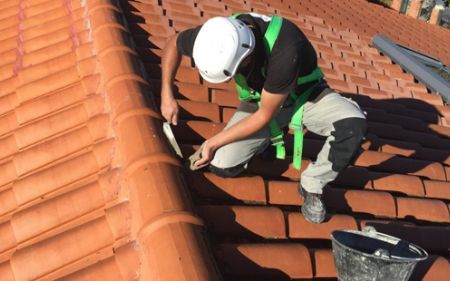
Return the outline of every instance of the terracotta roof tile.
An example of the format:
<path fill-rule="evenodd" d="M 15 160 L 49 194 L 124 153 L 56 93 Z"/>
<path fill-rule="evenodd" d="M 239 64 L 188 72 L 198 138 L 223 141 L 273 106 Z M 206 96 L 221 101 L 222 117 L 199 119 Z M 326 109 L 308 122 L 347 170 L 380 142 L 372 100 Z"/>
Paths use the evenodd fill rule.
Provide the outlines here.
<path fill-rule="evenodd" d="M 275 205 L 291 205 L 300 206 L 303 202 L 302 198 L 298 196 L 298 186 L 299 186 L 298 182 L 280 181 L 268 181 L 268 203 Z"/>
<path fill-rule="evenodd" d="M 198 102 L 183 100 L 177 100 L 180 107 L 180 118 L 187 120 L 188 119 L 193 119 L 206 120 L 217 123 L 220 123 L 220 115 L 219 106 L 216 104 L 202 102 Z"/>
<path fill-rule="evenodd" d="M 304 278 L 311 278 L 313 275 L 310 255 L 307 248 L 304 245 L 295 243 L 281 244 L 275 244 L 266 243 L 262 244 L 228 244 L 220 245 L 216 251 L 219 263 L 223 265 L 225 275 L 233 276 L 254 277 L 259 277 L 270 278 L 278 280 L 286 280 Z M 299 266 L 295 263 L 291 263 L 293 260 L 298 261 L 302 261 L 302 266 Z"/>
<path fill-rule="evenodd" d="M 230 178 L 222 178 L 210 173 L 191 173 L 188 177 L 188 183 L 201 197 L 232 202 L 243 202 L 249 204 L 266 204 L 266 196 L 265 185 L 263 180 L 260 176 L 242 177 L 236 179 Z"/>
<path fill-rule="evenodd" d="M 324 223 L 318 225 L 314 225 L 305 220 L 301 213 L 295 212 L 297 213 L 290 213 L 288 216 L 289 230 L 289 238 L 316 239 L 322 239 L 331 240 L 331 232 L 337 229 L 347 229 L 358 230 L 357 225 L 355 220 L 353 217 L 346 215 L 334 215 Z"/>
<path fill-rule="evenodd" d="M 405 175 L 399 174 L 394 174 L 375 172 L 370 172 L 369 174 L 372 182 L 373 188 L 377 190 L 393 191 L 398 192 L 409 195 L 416 196 L 425 196 L 424 183 L 420 178 L 416 176 Z"/>
<path fill-rule="evenodd" d="M 339 80 L 328 78 L 327 81 L 329 86 L 336 90 L 340 92 L 345 92 L 356 93 L 357 91 L 357 86 L 354 84 L 347 82 Z"/>
<path fill-rule="evenodd" d="M 336 277 L 336 273 L 334 263 L 334 259 L 332 251 L 327 249 L 313 249 L 312 252 L 312 257 L 314 268 L 314 277 L 317 278 L 334 278 Z"/>
<path fill-rule="evenodd" d="M 449 212 L 443 201 L 427 199 L 407 198 L 397 198 L 398 214 L 399 218 L 406 218 L 410 217 L 414 218 L 418 220 L 423 220 L 439 222 L 450 222 L 450 217 Z"/>
<path fill-rule="evenodd" d="M 334 61 L 333 63 L 334 69 L 338 71 L 340 73 L 344 73 L 347 75 L 355 75 L 361 77 L 365 77 L 365 72 L 362 70 L 358 68 L 356 68 L 352 65 L 340 64 L 336 64 Z M 341 80 L 343 80 L 342 78 Z"/>
<path fill-rule="evenodd" d="M 358 158 L 355 163 L 358 166 L 368 167 L 375 170 L 390 172 L 398 172 L 407 174 L 418 175 L 430 178 L 430 179 L 445 180 L 446 178 L 444 168 L 441 163 L 400 157 L 390 154 L 372 151 L 364 151 Z"/>
<path fill-rule="evenodd" d="M 139 261 L 136 256 L 135 244 L 130 243 L 115 249 L 115 255 L 107 258 L 94 265 L 89 266 L 64 277 L 64 280 L 80 280 L 85 281 L 99 279 L 103 278 L 114 281 L 126 280 L 130 280 L 136 277 L 136 273 L 135 269 L 139 267 Z"/>
<path fill-rule="evenodd" d="M 177 139 L 181 140 L 185 143 L 196 143 L 201 142 L 207 139 L 221 131 L 225 126 L 221 123 L 212 123 L 204 121 L 188 121 L 183 124 L 182 123 L 174 128 L 174 133 Z"/>
<path fill-rule="evenodd" d="M 433 256 L 429 259 L 431 262 L 424 263 L 424 267 L 429 266 L 428 270 L 423 270 L 423 266 L 421 270 L 425 271 L 425 274 L 423 274 L 423 280 L 425 281 L 438 280 L 444 280 L 444 278 L 450 274 L 450 262 L 446 259 L 442 257 L 439 257 Z M 419 266 L 418 272 L 421 269 Z"/>
<path fill-rule="evenodd" d="M 231 235 L 239 237 L 240 236 L 247 238 L 254 236 L 269 239 L 275 239 L 286 238 L 286 231 L 284 215 L 281 210 L 275 207 L 223 206 L 202 206 L 198 209 L 205 220 L 210 230 L 218 236 L 226 237 Z"/>
<path fill-rule="evenodd" d="M 374 83 L 372 80 L 368 80 L 367 78 L 363 78 L 356 76 L 350 76 L 348 80 L 353 83 L 357 85 L 358 87 L 363 86 L 361 87 L 371 88 L 377 90 L 378 90 L 378 86 L 375 81 Z"/>
<path fill-rule="evenodd" d="M 212 89 L 211 92 L 211 102 L 212 102 L 221 106 L 236 107 L 239 105 L 239 99 L 237 93 L 233 91 L 233 92 L 225 90 L 217 89 Z"/>
<path fill-rule="evenodd" d="M 343 189 L 329 188 L 325 195 L 325 203 L 331 211 L 332 210 L 338 213 L 356 213 L 365 214 L 378 217 L 396 217 L 397 213 L 394 197 L 390 194 L 386 192 L 382 192 L 365 190 L 347 190 Z"/>
<path fill-rule="evenodd" d="M 423 181 L 425 188 L 427 198 L 428 197 L 435 198 L 444 199 L 448 200 L 450 197 L 450 184 L 449 182 L 439 181 L 435 181 L 425 180 Z"/>

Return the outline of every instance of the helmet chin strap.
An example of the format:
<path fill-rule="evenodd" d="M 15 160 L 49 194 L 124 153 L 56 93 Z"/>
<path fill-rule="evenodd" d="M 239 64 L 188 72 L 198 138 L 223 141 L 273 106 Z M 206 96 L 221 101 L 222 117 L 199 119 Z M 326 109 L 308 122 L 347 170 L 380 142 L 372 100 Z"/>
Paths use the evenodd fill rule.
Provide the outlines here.
<path fill-rule="evenodd" d="M 256 61 L 254 56 L 254 52 L 252 52 L 247 58 L 246 57 L 242 63 L 241 61 L 241 66 L 239 66 L 237 73 L 240 73 L 246 77 L 246 79 L 248 79 L 250 75 L 254 70 L 255 69 Z M 246 61 L 246 60 L 250 60 L 249 61 L 246 66 L 242 67 L 242 64 L 247 62 Z"/>
<path fill-rule="evenodd" d="M 250 66 L 247 73 L 246 72 L 245 76 L 247 80 L 249 78 L 251 73 L 254 71 L 256 63 L 256 60 L 254 56 L 253 51 L 249 56 L 250 62 Z"/>

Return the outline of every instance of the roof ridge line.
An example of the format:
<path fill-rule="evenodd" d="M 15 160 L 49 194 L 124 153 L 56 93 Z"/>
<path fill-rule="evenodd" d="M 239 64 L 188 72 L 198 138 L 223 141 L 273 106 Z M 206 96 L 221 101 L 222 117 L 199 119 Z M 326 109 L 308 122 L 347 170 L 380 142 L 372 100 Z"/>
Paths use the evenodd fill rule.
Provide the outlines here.
<path fill-rule="evenodd" d="M 206 245 L 202 232 L 205 227 L 192 223 L 197 220 L 180 220 L 161 227 L 150 233 L 140 231 L 152 226 L 148 223 L 169 212 L 182 212 L 196 218 L 192 210 L 192 204 L 186 193 L 185 181 L 178 166 L 170 162 L 148 162 L 135 168 L 132 174 L 128 174 L 126 167 L 149 155 L 156 154 L 169 156 L 170 150 L 162 134 L 162 120 L 151 114 L 133 114 L 119 122 L 113 122 L 112 128 L 116 137 L 117 152 L 123 169 L 122 175 L 128 179 L 123 184 L 129 191 L 131 213 L 131 237 L 134 237 L 142 250 L 139 254 L 141 262 L 140 275 L 142 280 L 220 280 L 219 276 Z M 126 22 L 121 22 L 122 12 L 116 1 L 108 0 L 86 0 L 85 5 L 92 30 L 94 46 L 97 54 L 101 54 L 98 58 L 105 88 L 105 99 L 111 109 L 111 120 L 146 107 L 145 96 L 149 91 L 148 84 L 134 77 L 143 75 L 138 67 L 141 63 L 138 57 L 129 51 L 130 45 L 129 33 L 125 27 Z M 147 111 L 158 112 L 153 107 Z M 117 48 L 121 43 L 125 48 Z"/>

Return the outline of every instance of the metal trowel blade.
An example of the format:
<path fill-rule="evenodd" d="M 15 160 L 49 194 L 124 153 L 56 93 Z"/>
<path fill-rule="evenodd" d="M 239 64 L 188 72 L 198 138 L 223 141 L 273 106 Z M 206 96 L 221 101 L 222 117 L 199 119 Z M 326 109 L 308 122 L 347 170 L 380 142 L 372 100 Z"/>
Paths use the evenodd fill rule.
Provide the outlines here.
<path fill-rule="evenodd" d="M 170 125 L 168 122 L 164 122 L 163 125 L 163 131 L 169 141 L 170 144 L 176 153 L 179 157 L 183 158 L 183 156 L 181 152 L 181 150 L 177 142 L 173 133 Z"/>

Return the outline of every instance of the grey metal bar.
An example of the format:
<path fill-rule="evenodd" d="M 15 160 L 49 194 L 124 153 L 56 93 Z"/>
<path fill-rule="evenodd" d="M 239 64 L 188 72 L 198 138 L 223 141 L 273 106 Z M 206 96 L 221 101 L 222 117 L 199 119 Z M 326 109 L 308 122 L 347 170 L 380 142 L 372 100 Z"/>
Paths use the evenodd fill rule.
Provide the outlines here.
<path fill-rule="evenodd" d="M 426 65 L 431 66 L 432 66 L 439 69 L 443 67 L 443 64 L 437 59 L 427 55 L 421 53 L 417 51 L 404 46 L 399 44 L 396 45 L 406 52 L 410 55 L 418 59 L 423 63 Z"/>
<path fill-rule="evenodd" d="M 387 56 L 391 58 L 394 62 L 398 64 L 405 70 L 413 75 L 418 81 L 422 83 L 433 92 L 436 92 L 441 95 L 444 100 L 447 104 L 450 104 L 450 84 L 445 80 L 437 74 L 430 70 L 423 64 L 419 62 L 406 52 L 385 37 L 380 35 L 377 35 L 373 37 L 372 41 L 375 47 Z"/>

